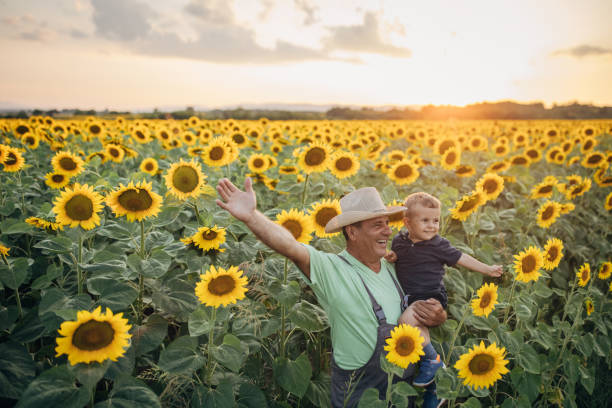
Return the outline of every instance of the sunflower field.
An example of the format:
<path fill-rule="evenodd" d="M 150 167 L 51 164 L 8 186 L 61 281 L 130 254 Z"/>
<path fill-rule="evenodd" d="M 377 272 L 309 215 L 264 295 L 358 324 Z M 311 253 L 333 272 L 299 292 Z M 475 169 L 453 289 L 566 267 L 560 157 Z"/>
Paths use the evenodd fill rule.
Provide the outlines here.
<path fill-rule="evenodd" d="M 399 205 L 410 192 L 426 191 L 442 201 L 441 234 L 460 250 L 488 264 L 503 265 L 504 275 L 493 279 L 458 267 L 446 269 L 445 282 L 449 296 L 448 321 L 431 331 L 433 345 L 447 365 L 436 374 L 438 395 L 449 400 L 450 407 L 606 407 L 612 397 L 612 228 L 612 121 L 481 121 L 459 122 L 392 121 L 270 121 L 204 120 L 194 117 L 184 121 L 89 117 L 64 120 L 32 116 L 27 120 L 0 120 L 0 405 L 24 407 L 329 407 L 331 341 L 326 315 L 296 267 L 264 245 L 243 225 L 216 204 L 216 182 L 225 177 L 241 188 L 248 175 L 253 181 L 260 211 L 290 231 L 297 240 L 328 252 L 339 252 L 346 245 L 341 234 L 326 235 L 324 225 L 340 211 L 338 199 L 356 188 L 375 185 L 388 205 Z M 410 397 L 420 406 L 423 391 L 402 382 L 390 386 L 384 402 L 371 390 L 364 392 L 360 407 L 406 406 Z M 390 219 L 395 234 L 402 226 L 401 218 Z M 383 365 L 391 376 L 399 368 L 390 362 Z M 411 331 L 406 327 L 395 330 L 398 336 Z"/>

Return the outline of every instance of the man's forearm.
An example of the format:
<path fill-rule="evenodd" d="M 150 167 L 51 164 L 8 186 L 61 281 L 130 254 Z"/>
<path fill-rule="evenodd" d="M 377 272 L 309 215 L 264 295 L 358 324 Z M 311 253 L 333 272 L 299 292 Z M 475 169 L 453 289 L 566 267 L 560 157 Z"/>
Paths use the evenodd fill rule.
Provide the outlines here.
<path fill-rule="evenodd" d="M 254 234 L 260 240 L 270 248 L 293 261 L 304 274 L 309 278 L 309 254 L 307 249 L 297 242 L 291 233 L 286 229 L 280 225 L 275 223 L 259 211 L 255 210 L 252 217 L 247 220 L 245 224 Z"/>

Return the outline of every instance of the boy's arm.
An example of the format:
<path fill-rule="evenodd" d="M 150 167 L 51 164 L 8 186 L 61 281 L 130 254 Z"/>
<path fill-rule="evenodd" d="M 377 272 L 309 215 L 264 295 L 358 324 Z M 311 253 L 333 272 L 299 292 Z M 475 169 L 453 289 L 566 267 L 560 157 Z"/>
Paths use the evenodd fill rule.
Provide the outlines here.
<path fill-rule="evenodd" d="M 395 263 L 397 260 L 397 255 L 393 250 L 389 250 L 384 257 L 387 261 L 391 263 Z"/>
<path fill-rule="evenodd" d="M 289 231 L 280 225 L 275 223 L 256 209 L 256 198 L 255 193 L 252 188 L 252 183 L 250 177 L 245 180 L 245 191 L 242 191 L 227 179 L 224 178 L 218 181 L 217 190 L 221 198 L 216 200 L 217 205 L 226 210 L 235 217 L 241 221 L 254 233 L 256 237 L 273 250 L 293 261 L 306 277 L 310 278 L 310 255 L 307 249 L 297 241 Z"/>
<path fill-rule="evenodd" d="M 503 268 L 499 265 L 488 265 L 481 262 L 471 256 L 467 254 L 463 253 L 459 259 L 457 263 L 459 265 L 482 274 L 494 277 L 500 277 L 503 273 Z"/>

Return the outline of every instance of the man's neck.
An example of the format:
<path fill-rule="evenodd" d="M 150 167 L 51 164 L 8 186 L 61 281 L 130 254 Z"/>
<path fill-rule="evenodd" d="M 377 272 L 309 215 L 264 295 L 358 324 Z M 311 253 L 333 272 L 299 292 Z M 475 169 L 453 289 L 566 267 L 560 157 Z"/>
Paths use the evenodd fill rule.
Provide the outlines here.
<path fill-rule="evenodd" d="M 371 269 L 372 271 L 376 273 L 380 272 L 381 268 L 381 263 L 380 258 L 374 259 L 368 259 L 360 255 L 360 253 L 351 248 L 347 247 L 347 252 L 367 267 Z"/>

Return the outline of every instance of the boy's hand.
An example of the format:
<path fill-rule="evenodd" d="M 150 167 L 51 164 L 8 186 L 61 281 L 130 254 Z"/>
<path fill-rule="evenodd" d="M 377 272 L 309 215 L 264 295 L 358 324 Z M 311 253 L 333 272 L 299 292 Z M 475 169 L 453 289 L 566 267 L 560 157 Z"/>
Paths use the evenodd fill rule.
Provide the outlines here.
<path fill-rule="evenodd" d="M 397 256 L 395 252 L 393 251 L 388 251 L 384 257 L 387 261 L 391 263 L 395 263 L 397 260 Z"/>
<path fill-rule="evenodd" d="M 499 277 L 503 274 L 503 270 L 502 266 L 498 265 L 493 265 L 489 267 L 488 275 L 494 277 Z"/>

